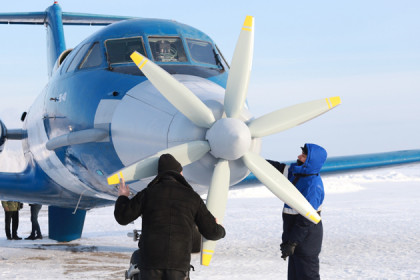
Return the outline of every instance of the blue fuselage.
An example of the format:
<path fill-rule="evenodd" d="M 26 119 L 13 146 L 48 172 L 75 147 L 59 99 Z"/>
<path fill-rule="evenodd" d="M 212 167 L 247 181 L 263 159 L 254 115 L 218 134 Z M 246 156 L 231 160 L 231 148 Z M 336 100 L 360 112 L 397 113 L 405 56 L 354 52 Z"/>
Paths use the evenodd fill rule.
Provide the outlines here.
<path fill-rule="evenodd" d="M 150 138 L 150 122 L 157 121 L 160 130 L 170 130 L 171 122 L 181 118 L 176 110 L 153 89 L 147 90 L 147 79 L 135 65 L 128 58 L 131 51 L 140 51 L 170 73 L 195 87 L 204 82 L 203 88 L 225 88 L 227 79 L 228 66 L 212 40 L 208 36 L 196 29 L 174 21 L 150 19 L 134 19 L 111 24 L 85 40 L 71 51 L 60 57 L 53 71 L 50 81 L 29 111 L 26 122 L 28 137 L 24 142 L 25 153 L 33 156 L 35 169 L 43 185 L 37 187 L 45 189 L 47 184 L 53 189 L 51 197 L 45 195 L 43 203 L 54 204 L 53 199 L 57 200 L 57 192 L 63 197 L 80 197 L 80 207 L 89 208 L 102 204 L 110 203 L 116 195 L 116 189 L 107 185 L 106 177 L 126 165 L 171 145 L 171 132 L 166 131 L 155 139 Z M 81 139 L 80 143 L 72 145 L 59 145 L 49 149 L 45 147 L 46 143 L 65 137 L 70 138 L 78 132 L 91 130 L 106 132 L 106 137 L 94 141 Z M 119 135 L 120 122 L 126 123 L 136 121 L 132 129 L 139 130 L 135 134 L 126 136 Z M 159 50 L 167 52 L 161 56 L 156 55 L 157 43 L 169 42 L 169 51 L 163 48 Z M 211 90 L 199 97 L 206 100 L 220 100 L 219 90 L 213 97 Z M 117 146 L 126 146 L 126 140 L 133 149 L 130 154 Z M 159 109 L 154 112 L 149 108 L 155 108 L 163 103 L 163 109 Z M 130 110 L 134 111 L 131 116 L 120 116 Z M 203 135 L 194 132 L 194 137 L 200 139 Z M 139 102 L 136 109 L 131 108 L 132 103 Z M 141 84 L 145 84 L 146 90 L 142 93 Z M 137 190 L 144 187 L 144 183 L 137 186 Z M 146 112 L 139 117 L 138 112 Z M 59 185 L 65 189 L 58 191 Z M 74 200 L 68 203 L 74 206 Z M 125 129 L 130 130 L 130 124 Z"/>

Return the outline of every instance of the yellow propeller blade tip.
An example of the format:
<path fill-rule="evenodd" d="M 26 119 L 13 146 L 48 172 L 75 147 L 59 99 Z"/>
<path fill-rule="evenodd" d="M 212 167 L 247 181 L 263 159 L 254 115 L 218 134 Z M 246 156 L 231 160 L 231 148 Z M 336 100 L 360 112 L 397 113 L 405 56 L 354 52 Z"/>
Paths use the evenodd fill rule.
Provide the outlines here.
<path fill-rule="evenodd" d="M 119 184 L 119 179 L 120 181 L 118 174 L 115 174 L 107 178 L 107 181 L 109 185 Z"/>
<path fill-rule="evenodd" d="M 315 224 L 316 222 L 316 224 L 320 222 L 321 219 L 318 218 L 312 215 L 309 217 Z"/>
<path fill-rule="evenodd" d="M 254 16 L 246 16 L 246 18 L 244 22 L 244 26 L 251 27 L 252 27 L 254 18 L 252 17 Z"/>
<path fill-rule="evenodd" d="M 331 96 L 330 101 L 332 105 L 332 107 L 334 107 L 340 104 L 341 104 L 341 98 L 338 96 L 334 97 L 332 97 Z"/>
<path fill-rule="evenodd" d="M 145 58 L 142 55 L 135 51 L 136 52 L 133 52 L 130 56 L 130 57 L 136 65 L 139 65 L 142 61 Z"/>
<path fill-rule="evenodd" d="M 202 262 L 201 264 L 205 266 L 209 266 L 210 264 L 210 260 L 211 262 L 212 255 L 208 254 L 205 254 L 205 252 L 202 256 Z"/>
<path fill-rule="evenodd" d="M 341 100 L 339 96 L 334 97 L 326 98 L 325 100 L 327 104 L 329 109 L 331 109 L 335 107 L 340 104 L 341 104 Z"/>
<path fill-rule="evenodd" d="M 312 212 L 307 212 L 306 215 L 308 218 L 316 224 L 320 222 L 321 218 L 320 219 L 319 215 L 315 214 L 310 213 Z"/>

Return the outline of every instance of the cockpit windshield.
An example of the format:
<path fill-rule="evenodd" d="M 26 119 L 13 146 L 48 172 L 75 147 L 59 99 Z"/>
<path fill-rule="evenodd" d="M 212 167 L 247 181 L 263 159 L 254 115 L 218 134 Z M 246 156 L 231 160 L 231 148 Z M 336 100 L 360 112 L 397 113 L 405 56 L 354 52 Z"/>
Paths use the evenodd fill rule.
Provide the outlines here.
<path fill-rule="evenodd" d="M 130 57 L 133 52 L 136 51 L 158 64 L 166 71 L 171 74 L 179 74 L 192 75 L 206 78 L 218 75 L 222 73 L 229 68 L 222 58 L 220 52 L 212 42 L 190 38 L 183 39 L 179 36 L 163 36 L 151 35 L 146 38 L 141 36 L 126 38 L 118 38 L 105 40 L 106 54 L 108 62 L 108 70 L 110 71 L 133 75 L 144 75 L 133 62 Z M 90 68 L 95 59 L 92 63 L 88 64 Z M 92 54 L 94 52 L 92 47 Z"/>
<path fill-rule="evenodd" d="M 187 62 L 187 58 L 185 52 L 181 39 L 178 37 L 148 37 L 149 43 L 153 58 L 157 62 Z"/>
<path fill-rule="evenodd" d="M 110 65 L 117 64 L 132 63 L 130 56 L 134 51 L 138 52 L 145 56 L 146 56 L 142 37 L 131 37 L 133 38 L 111 39 L 105 41 L 106 50 L 107 48 L 108 61 Z"/>

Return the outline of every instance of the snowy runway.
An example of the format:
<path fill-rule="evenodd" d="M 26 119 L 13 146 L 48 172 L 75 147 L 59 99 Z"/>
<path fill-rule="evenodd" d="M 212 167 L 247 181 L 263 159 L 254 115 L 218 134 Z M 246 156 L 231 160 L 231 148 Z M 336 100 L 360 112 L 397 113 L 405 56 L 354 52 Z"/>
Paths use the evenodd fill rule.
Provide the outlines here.
<path fill-rule="evenodd" d="M 420 164 L 407 167 L 390 168 L 373 171 L 368 171 L 324 178 L 326 189 L 326 197 L 322 214 L 324 226 L 324 240 L 321 258 L 321 279 L 420 279 L 420 230 L 418 214 L 418 206 L 420 199 Z M 0 279 L 123 279 L 131 254 L 136 248 L 136 243 L 125 235 L 134 229 L 140 229 L 142 223 L 138 221 L 125 227 L 118 225 L 113 218 L 113 207 L 89 210 L 86 220 L 82 239 L 67 243 L 59 243 L 48 239 L 33 241 L 7 241 L 1 229 L 0 234 Z M 279 245 L 281 241 L 281 212 L 284 204 L 263 187 L 230 191 L 225 224 L 227 232 L 226 238 L 218 242 L 211 266 L 203 267 L 199 265 L 199 255 L 193 255 L 192 262 L 196 271 L 191 274 L 192 279 L 286 279 L 287 263 L 280 258 Z M 29 208 L 26 204 L 21 211 L 19 233 L 20 237 L 27 237 L 30 232 L 30 217 Z M 39 219 L 44 236 L 48 234 L 47 207 L 42 208 Z M 4 215 L 1 211 L 0 220 L 3 225 Z"/>

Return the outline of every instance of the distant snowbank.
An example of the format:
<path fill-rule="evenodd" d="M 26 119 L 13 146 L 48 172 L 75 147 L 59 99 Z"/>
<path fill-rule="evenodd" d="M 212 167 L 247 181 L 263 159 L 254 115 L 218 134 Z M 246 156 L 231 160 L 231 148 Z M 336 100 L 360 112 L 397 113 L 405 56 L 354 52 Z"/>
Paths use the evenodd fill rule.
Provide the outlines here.
<path fill-rule="evenodd" d="M 355 182 L 351 181 L 351 179 L 347 178 L 343 178 L 329 178 L 323 179 L 325 192 L 328 194 L 339 193 L 343 193 L 354 192 L 359 191 L 364 189 L 363 187 Z M 229 193 L 229 199 L 242 198 L 264 198 L 275 197 L 275 195 L 267 188 L 263 185 L 248 188 L 231 190 Z"/>
<path fill-rule="evenodd" d="M 405 166 L 397 166 L 373 170 L 373 169 L 355 173 L 350 173 L 343 175 L 331 175 L 323 177 L 324 187 L 327 194 L 356 192 L 364 189 L 363 185 L 367 183 L 404 182 L 420 182 L 420 164 L 412 164 Z M 229 193 L 229 198 L 257 198 L 274 197 L 274 194 L 262 185 L 255 187 L 231 190 Z"/>
<path fill-rule="evenodd" d="M 346 175 L 334 176 L 323 178 L 326 193 L 339 193 L 359 191 L 365 189 L 360 185 L 367 183 L 403 182 L 420 182 L 420 164 L 405 166 L 391 167 L 385 169 L 369 170 L 357 173 L 350 173 Z"/>

